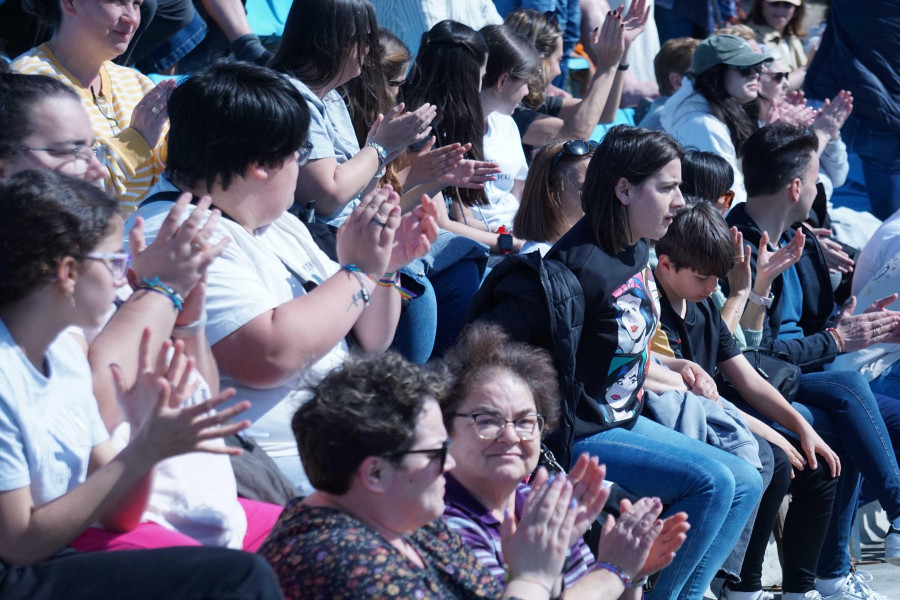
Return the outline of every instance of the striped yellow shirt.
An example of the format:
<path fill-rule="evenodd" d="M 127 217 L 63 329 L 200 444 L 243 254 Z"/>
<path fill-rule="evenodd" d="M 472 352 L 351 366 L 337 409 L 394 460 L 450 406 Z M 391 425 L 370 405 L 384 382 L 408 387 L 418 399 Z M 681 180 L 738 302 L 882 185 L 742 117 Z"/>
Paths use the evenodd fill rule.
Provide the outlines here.
<path fill-rule="evenodd" d="M 133 212 L 164 169 L 164 131 L 156 148 L 151 149 L 140 133 L 129 127 L 133 111 L 138 102 L 155 86 L 151 80 L 136 70 L 107 62 L 100 69 L 101 89 L 93 92 L 84 86 L 61 65 L 47 45 L 43 44 L 19 56 L 11 65 L 11 70 L 24 74 L 37 74 L 51 76 L 73 87 L 78 94 L 91 119 L 94 133 L 99 141 L 108 145 L 110 149 L 107 168 L 106 189 L 116 193 L 124 211 Z M 95 103 L 94 94 L 98 97 Z"/>

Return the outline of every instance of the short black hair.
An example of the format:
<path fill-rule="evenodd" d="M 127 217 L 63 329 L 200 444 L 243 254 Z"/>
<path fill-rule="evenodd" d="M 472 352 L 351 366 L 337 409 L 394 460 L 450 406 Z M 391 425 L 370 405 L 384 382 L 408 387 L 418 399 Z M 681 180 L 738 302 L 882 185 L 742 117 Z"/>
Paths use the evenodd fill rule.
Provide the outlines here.
<path fill-rule="evenodd" d="M 319 87 L 335 80 L 340 74 L 349 60 L 366 61 L 380 63 L 378 28 L 374 8 L 369 0 L 325 0 L 305 1 L 297 0 L 291 7 L 277 52 L 268 65 L 276 70 L 290 74 L 311 87 Z M 354 57 L 348 54 L 355 50 Z"/>
<path fill-rule="evenodd" d="M 622 177 L 633 185 L 640 185 L 670 162 L 683 156 L 683 152 L 679 144 L 665 132 L 624 125 L 618 125 L 611 128 L 604 137 L 594 154 L 588 166 L 582 190 L 582 206 L 595 242 L 608 253 L 614 255 L 620 253 L 630 245 L 627 208 L 616 197 L 616 186 Z"/>
<path fill-rule="evenodd" d="M 728 226 L 713 204 L 703 199 L 696 198 L 686 199 L 687 205 L 677 213 L 665 236 L 657 241 L 655 250 L 658 257 L 666 256 L 673 262 L 676 269 L 687 268 L 703 275 L 712 275 L 723 279 L 735 265 L 735 249 Z"/>
<path fill-rule="evenodd" d="M 318 490 L 339 495 L 349 490 L 354 474 L 365 459 L 371 456 L 384 457 L 398 464 L 399 457 L 415 443 L 415 430 L 426 400 L 430 398 L 440 402 L 445 390 L 445 377 L 442 369 L 429 369 L 410 362 L 392 351 L 383 354 L 348 358 L 344 364 L 327 375 L 314 387 L 312 397 L 295 412 L 291 424 L 305 471 L 312 485 Z"/>
<path fill-rule="evenodd" d="M 680 188 L 684 196 L 695 196 L 715 204 L 719 198 L 731 189 L 734 183 L 734 170 L 728 161 L 719 155 L 712 152 L 702 151 L 695 148 L 687 148 L 682 159 L 682 182 Z"/>
<path fill-rule="evenodd" d="M 80 99 L 74 89 L 54 78 L 43 75 L 27 75 L 16 73 L 2 73 L 0 77 L 0 160 L 18 154 L 22 140 L 32 132 L 31 112 L 34 106 L 43 99 L 58 96 L 67 97 L 80 103 Z"/>
<path fill-rule="evenodd" d="M 118 210 L 118 200 L 87 181 L 50 170 L 25 170 L 0 181 L 0 243 L 0 307 L 22 299 L 40 286 L 52 281 L 60 261 L 68 256 L 80 261 L 93 250 L 107 232 L 109 222 Z"/>
<path fill-rule="evenodd" d="M 203 181 L 210 192 L 217 178 L 226 190 L 235 176 L 242 176 L 252 164 L 275 166 L 296 151 L 306 139 L 309 127 L 309 109 L 303 97 L 287 78 L 267 68 L 236 61 L 226 62 L 222 61 L 189 78 L 174 90 L 168 102 L 168 112 L 171 124 L 168 136 L 168 154 L 166 172 L 179 186 L 194 187 Z"/>
<path fill-rule="evenodd" d="M 811 161 L 818 149 L 818 139 L 811 130 L 798 128 L 787 123 L 775 123 L 757 131 L 744 143 L 743 150 L 742 168 L 748 197 L 775 194 L 797 178 L 803 179 Z"/>

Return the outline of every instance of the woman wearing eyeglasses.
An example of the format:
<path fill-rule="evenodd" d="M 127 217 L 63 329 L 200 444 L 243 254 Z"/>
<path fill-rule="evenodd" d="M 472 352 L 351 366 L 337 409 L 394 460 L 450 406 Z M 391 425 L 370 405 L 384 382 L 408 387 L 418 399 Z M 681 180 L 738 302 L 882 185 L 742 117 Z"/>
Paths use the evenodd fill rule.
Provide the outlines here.
<path fill-rule="evenodd" d="M 686 77 L 681 88 L 667 101 L 661 121 L 664 128 L 685 147 L 693 147 L 718 154 L 727 160 L 734 171 L 735 180 L 731 189 L 735 192 L 734 203 L 746 202 L 746 193 L 738 159 L 741 144 L 758 128 L 745 111 L 743 106 L 757 100 L 763 64 L 772 60 L 766 55 L 753 51 L 744 39 L 731 35 L 715 35 L 703 41 L 694 52 L 691 65 L 692 77 Z"/>
<path fill-rule="evenodd" d="M 117 453 L 113 448 L 93 394 L 91 369 L 82 347 L 65 330 L 70 327 L 91 328 L 102 324 L 124 278 L 125 257 L 122 253 L 122 221 L 116 200 L 87 182 L 48 170 L 20 172 L 0 182 L 0 208 L 5 217 L 0 223 L 0 499 L 0 597 L 5 599 L 98 598 L 234 598 L 274 598 L 279 594 L 268 570 L 249 555 L 215 549 L 157 550 L 134 553 L 77 554 L 67 547 L 96 521 L 118 534 L 135 529 L 147 504 L 154 468 L 160 461 L 190 452 L 235 453 L 213 442 L 246 428 L 250 422 L 227 423 L 248 408 L 245 402 L 217 413 L 212 411 L 231 396 L 224 392 L 196 405 L 182 408 L 179 403 L 193 389 L 183 376 L 185 364 L 167 367 L 143 344 L 136 379 L 121 388 L 124 412 L 133 426 L 129 445 Z"/>
<path fill-rule="evenodd" d="M 96 141 L 89 117 L 74 90 L 57 80 L 48 76 L 5 73 L 0 75 L 0 178 L 25 169 L 50 169 L 95 182 L 101 182 L 106 173 L 104 166 L 108 147 Z"/>
<path fill-rule="evenodd" d="M 548 600 L 564 562 L 581 505 L 565 475 L 548 482 L 545 470 L 539 474 L 517 525 L 508 519 L 502 537 L 507 554 L 508 578 L 504 584 L 482 565 L 470 549 L 439 518 L 444 510 L 445 474 L 457 465 L 448 453 L 449 441 L 438 402 L 447 389 L 443 374 L 408 362 L 393 353 L 348 359 L 314 388 L 312 397 L 295 412 L 291 423 L 305 469 L 316 491 L 308 496 L 291 500 L 260 552 L 273 566 L 286 598 L 415 598 L 431 600 L 455 598 L 519 598 L 523 600 Z M 593 496 L 599 494 L 599 481 L 592 482 Z"/>
<path fill-rule="evenodd" d="M 446 507 L 443 517 L 495 577 L 502 582 L 507 564 L 500 534 L 503 520 L 519 518 L 531 490 L 524 482 L 537 468 L 543 434 L 555 429 L 560 414 L 557 375 L 548 353 L 533 346 L 514 342 L 496 325 L 475 324 L 465 330 L 459 343 L 450 350 L 445 360 L 451 374 L 451 386 L 440 405 L 450 437 L 450 450 L 456 466 L 447 476 Z M 609 494 L 598 485 L 606 472 L 597 459 L 583 455 L 569 472 L 574 494 L 586 508 L 578 517 L 564 571 L 554 583 L 553 597 L 608 599 L 641 597 L 641 581 L 669 564 L 685 539 L 687 514 L 680 513 L 663 521 L 656 520 L 663 508 L 658 498 L 644 498 L 632 506 L 626 504 L 617 523 L 606 522 L 598 547 L 592 552 L 581 538 Z"/>
<path fill-rule="evenodd" d="M 803 27 L 805 12 L 805 0 L 754 0 L 745 22 L 755 33 L 757 42 L 770 48 L 775 56 L 780 57 L 786 70 L 788 87 L 797 90 L 802 89 L 808 63 L 812 60 L 814 49 L 809 54 L 804 50 L 803 37 L 807 35 Z"/>
<path fill-rule="evenodd" d="M 598 145 L 597 141 L 572 140 L 552 142 L 541 148 L 533 157 L 525 183 L 519 208 L 512 224 L 518 236 L 527 241 L 520 252 L 525 253 L 537 250 L 545 254 L 559 238 L 584 216 L 581 200 L 581 191 L 588 163 Z"/>
<path fill-rule="evenodd" d="M 74 89 L 90 118 L 95 137 L 110 149 L 105 176 L 106 188 L 117 195 L 125 209 L 131 211 L 156 181 L 164 166 L 161 148 L 167 121 L 166 102 L 175 82 L 167 81 L 155 87 L 151 80 L 136 70 L 114 64 L 112 60 L 125 52 L 140 22 L 140 0 L 30 0 L 22 5 L 43 23 L 54 29 L 54 35 L 49 41 L 21 55 L 10 65 L 13 71 L 31 75 L 38 74 L 54 77 Z"/>

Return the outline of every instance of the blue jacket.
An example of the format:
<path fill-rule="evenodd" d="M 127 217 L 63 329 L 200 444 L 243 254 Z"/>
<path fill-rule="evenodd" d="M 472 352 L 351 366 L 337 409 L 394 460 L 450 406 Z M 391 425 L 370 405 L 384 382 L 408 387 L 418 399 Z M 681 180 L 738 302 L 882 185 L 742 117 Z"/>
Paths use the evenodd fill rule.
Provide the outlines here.
<path fill-rule="evenodd" d="M 832 0 L 829 20 L 818 51 L 808 69 L 805 81 L 806 92 L 812 97 L 822 99 L 834 97 L 841 89 L 852 91 L 854 102 L 853 116 L 875 129 L 888 130 L 900 136 L 900 6 L 896 0 Z"/>

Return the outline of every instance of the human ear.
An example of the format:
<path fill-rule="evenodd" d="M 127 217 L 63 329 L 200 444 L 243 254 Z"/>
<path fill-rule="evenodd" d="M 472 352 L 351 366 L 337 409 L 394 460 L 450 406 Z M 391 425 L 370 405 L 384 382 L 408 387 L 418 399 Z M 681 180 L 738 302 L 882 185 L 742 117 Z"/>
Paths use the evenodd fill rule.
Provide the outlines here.
<path fill-rule="evenodd" d="M 75 0 L 61 0 L 60 4 L 61 6 L 61 11 L 65 14 L 71 15 L 76 13 Z"/>
<path fill-rule="evenodd" d="M 503 88 L 504 84 L 510 80 L 510 73 L 502 73 L 498 78 L 494 86 L 495 90 L 499 92 Z"/>
<path fill-rule="evenodd" d="M 801 196 L 803 185 L 803 181 L 798 177 L 792 180 L 789 185 L 788 190 L 790 196 L 791 202 L 795 203 L 799 201 Z"/>
<path fill-rule="evenodd" d="M 272 170 L 271 167 L 265 166 L 259 163 L 253 163 L 246 168 L 245 178 L 252 178 L 264 180 L 269 178 Z"/>
<path fill-rule="evenodd" d="M 623 177 L 617 181 L 615 188 L 615 193 L 618 199 L 623 205 L 628 206 L 630 202 L 630 183 Z"/>
<path fill-rule="evenodd" d="M 55 271 L 53 282 L 62 295 L 69 296 L 74 293 L 78 274 L 79 263 L 71 256 L 65 256 L 60 261 Z"/>
<path fill-rule="evenodd" d="M 360 481 L 366 490 L 373 492 L 384 492 L 384 467 L 385 469 L 384 459 L 379 457 L 369 456 L 360 465 L 357 472 Z"/>
<path fill-rule="evenodd" d="M 677 91 L 682 87 L 683 75 L 679 74 L 675 72 L 670 72 L 668 78 L 669 83 L 673 91 Z"/>

